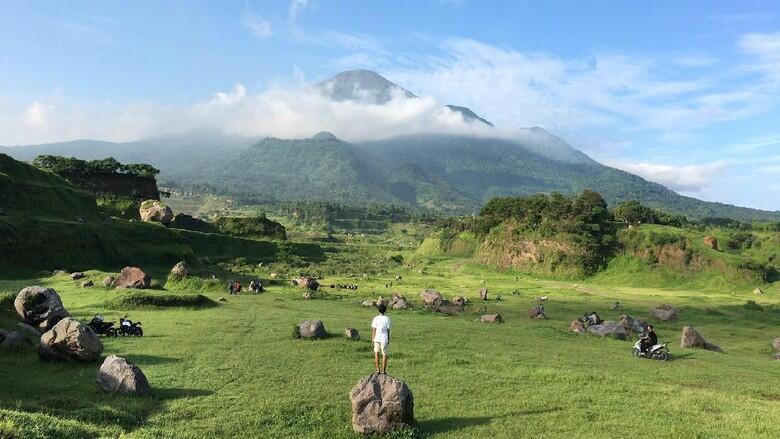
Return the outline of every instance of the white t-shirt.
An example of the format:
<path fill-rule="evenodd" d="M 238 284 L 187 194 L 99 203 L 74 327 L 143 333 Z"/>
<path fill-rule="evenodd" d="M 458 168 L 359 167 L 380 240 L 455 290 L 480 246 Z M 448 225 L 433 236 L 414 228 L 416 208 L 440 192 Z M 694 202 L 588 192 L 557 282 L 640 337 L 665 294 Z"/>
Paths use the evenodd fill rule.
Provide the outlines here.
<path fill-rule="evenodd" d="M 387 316 L 382 315 L 378 315 L 373 319 L 371 327 L 376 329 L 375 336 L 373 342 L 387 343 L 388 341 L 389 330 L 391 325 L 390 320 Z"/>

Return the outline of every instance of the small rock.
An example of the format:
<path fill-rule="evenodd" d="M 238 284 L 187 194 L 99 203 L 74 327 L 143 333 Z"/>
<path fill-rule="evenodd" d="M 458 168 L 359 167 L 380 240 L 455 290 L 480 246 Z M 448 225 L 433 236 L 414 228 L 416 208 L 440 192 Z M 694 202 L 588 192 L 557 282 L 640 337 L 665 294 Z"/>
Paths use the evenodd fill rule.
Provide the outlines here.
<path fill-rule="evenodd" d="M 529 308 L 528 314 L 529 318 L 547 318 L 545 314 L 543 305 L 539 304 L 541 305 L 536 305 L 530 309 Z"/>
<path fill-rule="evenodd" d="M 717 352 L 724 352 L 721 348 L 714 344 L 708 342 L 691 326 L 685 326 L 682 330 L 680 346 L 683 348 L 702 348 Z"/>
<path fill-rule="evenodd" d="M 481 288 L 479 291 L 479 295 L 480 299 L 484 301 L 488 300 L 488 289 L 486 288 Z"/>
<path fill-rule="evenodd" d="M 360 336 L 358 330 L 354 328 L 349 328 L 345 329 L 345 337 L 351 340 L 359 340 Z"/>
<path fill-rule="evenodd" d="M 294 335 L 299 338 L 318 339 L 325 338 L 327 335 L 323 322 L 318 320 L 307 320 L 296 325 Z"/>
<path fill-rule="evenodd" d="M 503 319 L 501 315 L 502 314 L 497 313 L 495 314 L 485 314 L 480 316 L 479 321 L 482 323 L 503 323 Z"/>
<path fill-rule="evenodd" d="M 151 390 L 147 379 L 141 369 L 136 365 L 121 357 L 111 355 L 106 358 L 99 370 L 96 381 L 99 387 L 108 392 L 115 392 L 125 394 L 144 395 L 150 393 Z"/>
<path fill-rule="evenodd" d="M 103 279 L 102 284 L 105 287 L 111 287 L 113 284 L 115 280 L 115 277 L 113 276 L 108 276 Z"/>
<path fill-rule="evenodd" d="M 366 435 L 373 434 L 385 434 L 395 430 L 416 425 L 414 417 L 414 402 L 413 395 L 407 384 L 386 374 L 373 374 L 360 380 L 350 393 L 350 397 L 352 408 L 352 425 L 355 432 Z"/>
<path fill-rule="evenodd" d="M 81 288 L 89 288 L 94 286 L 94 285 L 93 281 L 89 280 L 87 281 L 85 281 L 80 284 Z"/>
<path fill-rule="evenodd" d="M 757 295 L 763 295 L 764 293 L 764 291 L 760 288 L 755 288 L 753 291 L 754 294 Z"/>
<path fill-rule="evenodd" d="M 578 334 L 582 334 L 586 332 L 585 328 L 583 323 L 578 320 L 575 320 L 571 322 L 569 329 L 570 331 Z"/>
<path fill-rule="evenodd" d="M 72 280 L 77 280 L 81 279 L 85 277 L 85 274 L 82 272 L 75 272 L 70 275 L 70 276 Z"/>
<path fill-rule="evenodd" d="M 179 262 L 172 268 L 170 273 L 172 277 L 179 279 L 186 277 L 189 273 L 187 265 L 183 261 Z"/>
<path fill-rule="evenodd" d="M 611 309 L 614 310 L 620 310 L 621 308 L 621 306 L 619 302 L 615 302 L 611 305 Z"/>
<path fill-rule="evenodd" d="M 662 321 L 676 321 L 678 317 L 676 308 L 675 308 L 670 305 L 662 305 L 651 310 L 651 315 L 658 319 Z"/>
<path fill-rule="evenodd" d="M 362 302 L 361 305 L 364 307 L 375 307 L 377 306 L 376 301 L 372 300 L 369 299 Z"/>
<path fill-rule="evenodd" d="M 464 297 L 460 296 L 455 296 L 451 301 L 452 304 L 457 306 L 461 306 L 462 307 L 466 305 L 467 301 L 468 300 Z"/>

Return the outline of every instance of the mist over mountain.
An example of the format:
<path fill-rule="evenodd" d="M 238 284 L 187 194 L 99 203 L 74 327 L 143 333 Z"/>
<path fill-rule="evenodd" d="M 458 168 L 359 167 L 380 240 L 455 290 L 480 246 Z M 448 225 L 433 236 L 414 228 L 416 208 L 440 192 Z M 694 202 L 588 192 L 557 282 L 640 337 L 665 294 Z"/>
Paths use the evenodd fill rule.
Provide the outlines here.
<path fill-rule="evenodd" d="M 611 203 L 635 198 L 649 205 L 693 217 L 724 216 L 744 220 L 779 220 L 780 212 L 770 212 L 703 201 L 680 195 L 659 184 L 647 181 L 635 175 L 602 165 L 555 135 L 539 127 L 501 130 L 466 107 L 447 105 L 440 109 L 461 115 L 463 124 L 479 127 L 474 133 L 465 135 L 462 131 L 406 134 L 402 130 L 394 137 L 348 142 L 326 131 L 307 138 L 252 138 L 224 135 L 214 131 L 193 130 L 183 134 L 118 143 L 89 140 L 4 148 L 10 156 L 28 161 L 40 154 L 52 154 L 92 159 L 112 156 L 123 162 L 140 162 L 152 164 L 161 170 L 160 180 L 163 185 L 249 197 L 271 201 L 290 200 L 331 200 L 349 204 L 390 203 L 412 207 L 423 207 L 451 214 L 474 213 L 491 197 L 551 192 L 574 193 L 587 189 L 598 191 Z M 332 101 L 365 106 L 368 111 L 405 100 L 416 101 L 421 98 L 372 71 L 356 70 L 341 73 L 316 85 L 317 91 Z"/>

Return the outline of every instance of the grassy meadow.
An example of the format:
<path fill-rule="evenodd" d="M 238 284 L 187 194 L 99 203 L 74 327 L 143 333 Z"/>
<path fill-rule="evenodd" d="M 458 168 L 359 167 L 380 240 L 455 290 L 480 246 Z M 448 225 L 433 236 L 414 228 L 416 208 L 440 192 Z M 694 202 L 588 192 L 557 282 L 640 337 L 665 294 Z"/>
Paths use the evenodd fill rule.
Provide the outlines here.
<path fill-rule="evenodd" d="M 322 292 L 316 300 L 302 300 L 300 291 L 281 279 L 261 295 L 227 296 L 223 271 L 217 283 L 196 279 L 165 284 L 167 291 L 150 291 L 145 294 L 203 294 L 213 300 L 223 295 L 228 300 L 206 308 L 117 306 L 117 297 L 127 293 L 98 286 L 84 290 L 67 276 L 0 281 L 0 327 L 14 326 L 11 298 L 23 286 L 37 284 L 55 287 L 72 315 L 87 322 L 98 311 L 114 322 L 124 315 L 143 322 L 144 338 L 104 339 L 105 355 L 121 355 L 141 366 L 155 391 L 150 397 L 125 397 L 101 392 L 94 381 L 100 364 L 42 363 L 32 351 L 0 355 L 0 438 L 101 437 L 156 438 L 252 437 L 265 438 L 354 438 L 348 393 L 358 380 L 373 371 L 373 353 L 368 339 L 374 310 L 359 306 L 362 300 L 399 291 L 419 305 L 419 291 L 432 286 L 448 297 L 464 294 L 472 303 L 464 314 L 450 317 L 419 310 L 389 311 L 393 323 L 389 374 L 407 382 L 414 394 L 417 429 L 397 433 L 395 437 L 465 438 L 568 437 L 620 437 L 629 432 L 647 437 L 720 438 L 780 437 L 780 362 L 770 360 L 772 338 L 780 336 L 780 287 L 771 287 L 764 296 L 754 296 L 748 287 L 737 290 L 623 287 L 603 276 L 590 282 L 543 279 L 478 266 L 463 258 L 429 257 L 398 264 L 386 262 L 387 256 L 399 251 L 408 257 L 413 251 L 390 239 L 370 250 L 343 237 L 338 245 L 324 246 L 329 262 L 322 264 Z M 655 325 L 661 341 L 670 340 L 673 360 L 666 363 L 631 358 L 631 342 L 568 333 L 569 322 L 586 311 L 596 310 L 607 320 L 625 313 L 645 319 L 651 306 L 669 302 L 680 309 L 680 321 Z M 692 323 L 706 338 L 724 348 L 725 354 L 679 348 L 680 329 Z M 306 319 L 322 319 L 331 337 L 320 341 L 295 340 L 291 336 L 294 324 Z M 530 320 L 526 314 L 538 295 L 548 295 L 547 320 Z M 480 307 L 503 314 L 506 323 L 492 326 L 473 321 Z M 265 279 L 285 266 L 243 267 L 243 277 L 254 273 Z M 354 342 L 342 336 L 345 328 L 356 327 L 364 339 Z M 358 291 L 330 289 L 330 283 L 358 283 Z M 478 289 L 487 286 L 491 300 L 478 301 Z M 153 276 L 163 285 L 166 267 L 158 267 Z M 99 285 L 104 273 L 90 270 L 87 274 Z M 610 311 L 613 302 L 622 302 L 623 310 Z M 208 278 L 207 268 L 195 274 Z M 753 299 L 759 306 L 745 304 Z"/>

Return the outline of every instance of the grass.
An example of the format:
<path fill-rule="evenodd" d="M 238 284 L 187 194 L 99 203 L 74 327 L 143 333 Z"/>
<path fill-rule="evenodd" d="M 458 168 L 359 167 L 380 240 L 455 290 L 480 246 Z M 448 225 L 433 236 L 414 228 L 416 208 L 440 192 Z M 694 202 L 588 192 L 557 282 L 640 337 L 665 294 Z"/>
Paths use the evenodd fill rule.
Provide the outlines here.
<path fill-rule="evenodd" d="M 227 296 L 216 283 L 192 281 L 165 284 L 172 292 L 145 292 L 136 297 L 207 297 L 210 301 L 224 295 L 228 301 L 196 311 L 181 307 L 136 307 L 134 301 L 110 310 L 105 303 L 122 303 L 126 293 L 99 287 L 84 290 L 67 277 L 0 281 L 0 291 L 13 292 L 28 284 L 46 284 L 57 289 L 70 312 L 84 321 L 99 312 L 116 321 L 122 314 L 144 322 L 145 337 L 104 339 L 105 355 L 122 355 L 142 367 L 155 391 L 151 397 L 134 398 L 104 394 L 93 383 L 100 363 L 85 365 L 42 363 L 32 352 L 0 355 L 0 376 L 14 378 L 0 380 L 0 437 L 64 437 L 197 438 L 204 437 L 353 438 L 348 391 L 373 368 L 369 325 L 375 311 L 360 306 L 361 300 L 400 291 L 419 304 L 419 291 L 434 286 L 446 296 L 464 295 L 473 303 L 463 315 L 447 317 L 421 310 L 390 311 L 393 327 L 389 373 L 406 381 L 414 393 L 418 430 L 399 433 L 396 437 L 468 438 L 479 437 L 611 437 L 634 431 L 641 422 L 645 437 L 777 437 L 780 432 L 780 362 L 770 362 L 771 340 L 780 335 L 780 292 L 775 285 L 759 298 L 746 291 L 680 289 L 616 286 L 606 282 L 565 282 L 488 269 L 459 258 L 434 257 L 410 264 L 378 263 L 398 248 L 396 242 L 373 243 L 376 264 L 364 278 L 359 269 L 371 264 L 328 268 L 334 273 L 323 280 L 328 300 L 302 300 L 301 291 L 281 280 L 262 295 Z M 655 322 L 661 340 L 671 340 L 674 361 L 663 363 L 630 358 L 631 343 L 570 334 L 567 329 L 569 322 L 586 311 L 595 310 L 609 320 L 626 313 L 645 319 L 651 307 L 666 302 L 679 308 L 680 320 L 673 323 Z M 682 327 L 691 324 L 726 354 L 680 349 L 676 343 Z M 294 340 L 289 333 L 294 324 L 307 319 L 321 319 L 332 336 L 321 341 Z M 546 310 L 550 320 L 529 320 L 526 315 L 538 295 L 549 295 Z M 481 305 L 504 316 L 504 325 L 486 325 L 473 322 Z M 0 302 L 0 327 L 9 327 L 13 321 L 7 299 Z M 505 300 L 480 303 L 477 290 L 484 286 Z M 340 336 L 347 327 L 359 328 L 363 339 L 355 343 Z M 359 291 L 330 290 L 329 283 L 358 283 Z M 348 263 L 354 260 L 346 243 L 339 253 L 327 254 Z M 251 269 L 263 275 L 279 268 L 272 265 Z M 619 300 L 625 309 L 612 312 L 608 306 Z M 89 277 L 101 278 L 104 273 L 88 272 Z M 750 299 L 760 306 L 745 305 Z"/>

